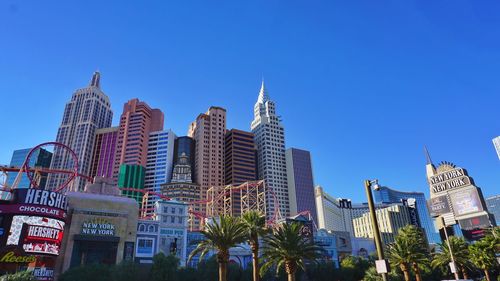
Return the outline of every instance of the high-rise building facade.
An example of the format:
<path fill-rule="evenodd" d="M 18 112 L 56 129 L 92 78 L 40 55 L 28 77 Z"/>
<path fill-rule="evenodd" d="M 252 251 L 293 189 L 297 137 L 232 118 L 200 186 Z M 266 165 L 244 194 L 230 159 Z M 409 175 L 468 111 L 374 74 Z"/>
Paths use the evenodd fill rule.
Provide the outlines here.
<path fill-rule="evenodd" d="M 379 228 L 384 245 L 395 241 L 393 240 L 397 234 L 399 229 L 411 223 L 409 207 L 403 205 L 395 204 L 388 207 L 376 210 L 376 215 Z M 369 211 L 358 218 L 354 218 L 353 221 L 354 231 L 355 237 L 374 238 L 371 220 Z"/>
<path fill-rule="evenodd" d="M 226 123 L 226 111 L 224 108 L 211 106 L 207 112 L 198 116 L 195 121 L 191 123 L 188 133 L 188 136 L 194 139 L 195 143 L 195 159 L 194 164 L 195 178 L 195 182 L 200 184 L 201 192 L 201 199 L 207 199 L 207 189 L 214 186 L 223 186 L 225 182 L 224 173 L 224 151 Z M 204 214 L 206 211 L 206 205 L 200 205 L 200 211 Z"/>
<path fill-rule="evenodd" d="M 256 162 L 256 150 L 254 142 L 254 134 L 236 129 L 232 129 L 227 132 L 225 138 L 225 185 L 237 185 L 249 181 L 253 181 L 257 179 Z"/>
<path fill-rule="evenodd" d="M 428 242 L 436 244 L 441 242 L 439 234 L 435 228 L 434 223 L 430 215 L 429 211 L 427 207 L 427 201 L 425 197 L 424 193 L 418 192 L 407 192 L 395 190 L 385 186 L 380 186 L 378 189 L 374 190 L 374 194 L 375 202 L 380 203 L 400 203 L 404 200 L 407 200 L 413 197 L 416 201 L 416 207 L 418 211 L 418 215 L 420 222 L 421 226 L 425 229 L 425 232 Z"/>
<path fill-rule="evenodd" d="M 33 153 L 30 157 L 29 167 L 34 168 L 49 168 L 51 161 L 52 157 L 52 153 L 46 150 L 41 148 L 33 152 Z M 10 163 L 10 167 L 22 167 L 23 164 L 32 148 L 15 150 L 12 155 Z M 16 188 L 29 188 L 32 186 L 30 181 L 27 175 L 23 173 L 19 182 Z M 37 183 L 39 188 L 44 189 L 46 184 L 47 177 L 47 173 L 41 173 Z M 13 172 L 8 174 L 7 182 L 7 186 L 12 187 L 16 177 L 17 177 L 18 173 Z"/>
<path fill-rule="evenodd" d="M 256 163 L 256 150 L 254 140 L 254 134 L 236 129 L 232 129 L 226 132 L 225 141 L 225 184 L 236 186 L 245 182 L 254 181 L 257 179 Z M 241 215 L 241 194 L 238 192 L 233 192 L 230 194 L 232 213 L 235 217 Z"/>
<path fill-rule="evenodd" d="M 170 182 L 161 185 L 163 195 L 175 200 L 188 203 L 200 201 L 200 193 L 201 195 L 200 185 L 193 182 L 192 179 L 192 167 L 190 163 L 189 158 L 184 152 L 179 158 L 173 169 L 172 178 Z M 189 225 L 189 230 L 199 229 L 200 222 L 191 218 Z M 200 208 L 199 204 L 190 204 L 189 209 L 193 212 L 198 213 L 200 212 Z"/>
<path fill-rule="evenodd" d="M 316 204 L 315 200 L 314 181 L 313 176 L 311 156 L 309 151 L 307 151 L 295 148 L 290 148 L 286 150 L 286 159 L 288 190 L 290 206 L 290 212 L 292 216 L 300 212 L 309 211 L 314 221 L 317 223 Z"/>
<path fill-rule="evenodd" d="M 496 195 L 496 196 L 489 197 L 485 199 L 488 212 L 493 215 L 497 226 L 500 226 L 500 195 Z"/>
<path fill-rule="evenodd" d="M 184 136 L 180 136 L 182 137 L 177 137 L 175 141 L 174 154 L 175 154 L 174 159 L 174 164 L 177 164 L 180 159 L 184 155 L 188 157 L 189 163 L 192 167 L 194 167 L 195 153 L 194 154 L 195 148 L 195 142 L 192 137 Z"/>
<path fill-rule="evenodd" d="M 141 190 L 144 189 L 145 172 L 145 168 L 140 165 L 134 165 L 122 164 L 119 169 L 118 186 L 121 190 L 121 194 L 127 197 L 135 199 L 138 203 L 140 207 L 142 207 L 143 199 L 143 193 L 137 190 Z M 137 189 L 135 190 L 129 190 L 130 189 Z"/>
<path fill-rule="evenodd" d="M 500 159 L 500 136 L 499 136 L 495 138 L 494 137 L 493 142 L 494 146 L 497 153 L 498 158 Z"/>
<path fill-rule="evenodd" d="M 95 143 L 93 153 L 91 169 L 89 176 L 93 178 L 97 176 L 101 177 L 112 178 L 113 176 L 113 169 L 115 157 L 117 139 L 119 130 L 119 127 L 111 127 L 109 128 L 104 128 L 96 130 Z"/>
<path fill-rule="evenodd" d="M 100 84 L 100 76 L 99 72 L 95 72 L 88 87 L 83 88 L 76 90 L 71 99 L 66 105 L 63 116 L 62 121 L 57 134 L 56 141 L 65 144 L 75 152 L 78 159 L 78 173 L 85 175 L 90 175 L 92 155 L 95 139 L 95 133 L 97 129 L 110 127 L 113 115 L 109 99 L 101 89 Z M 73 161 L 70 154 L 66 150 L 55 147 L 50 169 L 70 169 Z M 52 174 L 48 176 L 47 185 L 47 189 L 55 189 L 61 186 L 67 179 L 65 175 L 59 174 Z M 86 180 L 81 177 L 78 177 L 73 181 L 72 190 L 83 190 Z"/>
<path fill-rule="evenodd" d="M 331 231 L 341 231 L 348 232 L 353 238 L 354 236 L 353 219 L 361 217 L 370 210 L 367 203 L 352 203 L 350 199 L 336 198 L 326 193 L 321 186 L 316 186 L 315 189 L 316 206 L 317 210 L 318 226 L 319 229 L 325 229 Z M 378 203 L 374 205 L 376 209 L 386 208 L 392 204 Z"/>
<path fill-rule="evenodd" d="M 284 128 L 279 117 L 276 113 L 275 103 L 270 99 L 263 81 L 261 87 L 257 101 L 254 107 L 254 118 L 251 124 L 251 128 L 257 148 L 258 176 L 259 179 L 264 179 L 268 188 L 274 192 L 266 192 L 266 210 L 273 210 L 267 212 L 268 216 L 273 214 L 275 209 L 281 216 L 286 217 L 290 215 L 289 198 L 288 191 L 285 150 L 285 137 Z M 275 195 L 279 206 L 276 206 L 273 194 Z"/>
<path fill-rule="evenodd" d="M 145 181 L 145 190 L 160 194 L 161 192 L 161 184 L 170 182 L 173 167 L 175 135 L 170 129 L 165 131 L 159 131 L 151 132 L 149 136 L 148 147 Z M 154 208 L 154 204 L 161 198 L 153 194 L 148 196 L 148 203 L 147 208 L 151 210 Z"/>
<path fill-rule="evenodd" d="M 117 144 L 113 175 L 114 179 L 117 180 L 120 165 L 124 164 L 133 165 L 139 165 L 146 167 L 147 161 L 148 141 L 150 132 L 163 131 L 164 116 L 160 109 L 153 109 L 147 104 L 137 99 L 133 99 L 125 103 L 121 117 L 120 122 Z"/>

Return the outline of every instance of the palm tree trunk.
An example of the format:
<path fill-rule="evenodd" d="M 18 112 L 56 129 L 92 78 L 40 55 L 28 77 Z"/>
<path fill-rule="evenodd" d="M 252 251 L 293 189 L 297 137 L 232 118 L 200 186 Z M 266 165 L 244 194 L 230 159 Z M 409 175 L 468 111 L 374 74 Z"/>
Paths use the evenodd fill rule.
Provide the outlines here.
<path fill-rule="evenodd" d="M 252 246 L 252 250 L 253 268 L 253 281 L 258 281 L 260 280 L 259 271 L 259 262 L 258 251 L 259 253 L 258 244 L 256 247 L 255 244 L 253 248 Z"/>
<path fill-rule="evenodd" d="M 221 251 L 217 254 L 217 260 L 219 264 L 219 281 L 226 281 L 227 279 L 227 266 L 229 258 L 229 253 L 224 251 L 225 252 Z"/>
<path fill-rule="evenodd" d="M 227 263 L 225 262 L 219 262 L 219 281 L 226 281 L 227 279 Z"/>
<path fill-rule="evenodd" d="M 463 275 L 464 280 L 465 279 L 469 279 L 469 277 L 467 271 L 465 267 L 461 267 L 461 271 Z"/>
<path fill-rule="evenodd" d="M 489 271 L 486 269 L 484 269 L 485 276 L 487 281 L 491 281 Z"/>
<path fill-rule="evenodd" d="M 292 262 L 285 262 L 285 270 L 288 276 L 288 281 L 295 281 L 296 279 L 295 272 L 296 274 L 296 264 L 295 264 Z"/>
<path fill-rule="evenodd" d="M 416 280 L 417 281 L 422 281 L 419 267 L 418 266 L 416 263 L 411 264 L 413 265 L 413 268 L 415 272 Z"/>
<path fill-rule="evenodd" d="M 403 263 L 404 264 L 400 264 L 400 267 L 404 275 L 404 277 L 405 281 L 410 281 L 410 276 L 409 272 L 408 267 L 407 265 Z"/>

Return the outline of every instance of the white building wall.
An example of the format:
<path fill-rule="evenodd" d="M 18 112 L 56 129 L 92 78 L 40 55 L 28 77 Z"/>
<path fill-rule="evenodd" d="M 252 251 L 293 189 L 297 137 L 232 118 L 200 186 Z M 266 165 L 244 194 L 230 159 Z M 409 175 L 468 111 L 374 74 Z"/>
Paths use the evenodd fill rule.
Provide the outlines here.
<path fill-rule="evenodd" d="M 176 135 L 170 130 L 151 132 L 149 136 L 147 160 L 145 180 L 145 189 L 157 193 L 161 193 L 161 184 L 169 183 L 171 179 L 173 167 L 174 151 L 174 146 Z M 147 208 L 152 211 L 155 202 L 159 200 L 159 196 L 151 195 L 148 199 L 148 204 Z"/>
<path fill-rule="evenodd" d="M 493 142 L 494 146 L 497 153 L 498 158 L 500 159 L 500 136 L 499 136 L 495 138 L 494 137 Z"/>
<path fill-rule="evenodd" d="M 56 142 L 63 143 L 72 149 L 78 157 L 78 173 L 85 175 L 89 175 L 95 138 L 95 133 L 97 129 L 103 128 L 111 126 L 113 112 L 112 112 L 109 99 L 100 88 L 100 74 L 95 72 L 89 86 L 76 90 L 71 99 L 66 105 L 63 116 L 62 121 L 57 133 Z M 50 169 L 69 169 L 73 168 L 74 162 L 70 154 L 65 150 L 55 148 Z M 48 176 L 46 188 L 50 190 L 58 188 L 67 180 L 67 176 L 52 174 Z M 86 180 L 81 177 L 76 177 L 73 182 L 72 187 L 73 190 L 83 190 Z"/>
<path fill-rule="evenodd" d="M 254 119 L 251 124 L 251 128 L 257 148 L 258 168 L 258 173 L 259 179 L 264 179 L 268 188 L 273 192 L 266 192 L 266 209 L 271 211 L 266 212 L 271 216 L 275 210 L 279 212 L 282 217 L 286 217 L 290 215 L 290 210 L 287 177 L 285 150 L 285 139 L 284 128 L 279 117 L 276 114 L 274 102 L 269 97 L 263 83 L 262 84 L 258 99 L 254 107 Z M 272 193 L 276 196 L 279 207 L 275 205 L 274 199 Z"/>

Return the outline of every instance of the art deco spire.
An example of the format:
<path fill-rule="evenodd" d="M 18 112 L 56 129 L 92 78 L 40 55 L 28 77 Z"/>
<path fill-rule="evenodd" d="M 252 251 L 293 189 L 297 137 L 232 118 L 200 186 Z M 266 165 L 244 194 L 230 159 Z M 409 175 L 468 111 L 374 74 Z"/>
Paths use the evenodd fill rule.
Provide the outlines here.
<path fill-rule="evenodd" d="M 94 72 L 90 85 L 92 88 L 92 86 L 95 87 L 100 88 L 100 72 L 96 71 L 97 72 Z"/>
<path fill-rule="evenodd" d="M 258 101 L 256 102 L 264 104 L 266 101 L 270 100 L 269 96 L 266 89 L 265 88 L 264 80 L 262 78 L 262 82 L 261 87 L 258 98 Z"/>
<path fill-rule="evenodd" d="M 424 150 L 426 158 L 426 164 L 429 165 L 433 165 L 430 155 L 426 146 L 424 146 Z"/>

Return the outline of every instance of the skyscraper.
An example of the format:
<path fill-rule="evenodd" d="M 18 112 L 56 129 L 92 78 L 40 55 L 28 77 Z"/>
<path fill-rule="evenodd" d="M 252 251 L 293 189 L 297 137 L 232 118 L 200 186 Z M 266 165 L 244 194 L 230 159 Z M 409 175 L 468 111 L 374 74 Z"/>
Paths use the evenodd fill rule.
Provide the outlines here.
<path fill-rule="evenodd" d="M 200 185 L 192 182 L 192 168 L 188 156 L 183 152 L 177 161 L 174 167 L 170 183 L 161 184 L 162 190 L 162 194 L 176 200 L 189 203 L 200 200 Z M 189 229 L 191 230 L 198 229 L 200 222 L 192 219 L 189 222 Z M 200 206 L 191 204 L 189 209 L 197 213 L 200 212 Z"/>
<path fill-rule="evenodd" d="M 284 128 L 279 117 L 276 114 L 275 104 L 270 98 L 265 87 L 264 82 L 262 82 L 261 88 L 256 102 L 254 108 L 254 119 L 251 124 L 251 128 L 257 148 L 258 174 L 258 179 L 264 179 L 268 188 L 274 192 L 266 192 L 266 210 L 273 210 L 266 213 L 272 214 L 276 208 L 282 216 L 286 217 L 290 215 L 289 199 L 288 190 L 285 151 L 285 139 Z M 275 206 L 275 202 L 272 193 L 274 193 L 279 205 L 279 209 Z"/>
<path fill-rule="evenodd" d="M 30 158 L 30 163 L 28 163 L 29 167 L 32 168 L 38 167 L 43 168 L 49 168 L 51 161 L 52 157 L 52 153 L 44 149 L 39 149 L 34 151 Z M 32 148 L 25 149 L 15 150 L 12 155 L 10 163 L 10 167 L 22 167 L 23 164 Z M 20 188 L 31 188 L 31 183 L 27 175 L 23 173 L 17 187 Z M 7 181 L 7 185 L 11 187 L 19 173 L 14 173 L 9 173 Z M 39 188 L 45 188 L 47 178 L 45 173 L 40 175 L 38 185 Z"/>
<path fill-rule="evenodd" d="M 395 237 L 398 233 L 399 229 L 407 225 L 411 224 L 410 207 L 398 204 L 396 204 L 376 210 L 376 216 L 381 236 L 384 244 L 388 244 L 394 242 Z M 353 219 L 354 233 L 354 237 L 374 238 L 370 214 L 371 213 L 367 212 L 360 217 Z"/>
<path fill-rule="evenodd" d="M 374 194 L 375 202 L 380 203 L 400 203 L 404 200 L 412 198 L 416 199 L 416 207 L 418 211 L 418 215 L 422 228 L 424 228 L 425 232 L 428 242 L 436 244 L 442 242 L 437 231 L 434 226 L 434 224 L 427 207 L 427 201 L 423 192 L 407 192 L 391 189 L 385 186 L 380 186 L 378 189 L 374 190 Z"/>
<path fill-rule="evenodd" d="M 115 157 L 117 139 L 119 130 L 119 127 L 112 127 L 110 128 L 103 128 L 96 131 L 95 143 L 93 153 L 90 177 L 93 178 L 96 176 L 109 178 L 113 178 L 113 169 Z"/>
<path fill-rule="evenodd" d="M 315 196 L 313 174 L 311 156 L 309 151 L 302 150 L 295 148 L 290 148 L 286 150 L 286 162 L 288 181 L 288 189 L 290 205 L 290 211 L 291 215 L 295 215 L 299 212 L 305 211 L 309 211 L 313 219 L 313 221 L 317 223 Z"/>
<path fill-rule="evenodd" d="M 147 104 L 137 99 L 133 99 L 125 103 L 121 117 L 120 122 L 113 174 L 115 181 L 118 177 L 118 173 L 121 164 L 135 165 L 139 165 L 146 167 L 147 162 L 148 140 L 151 132 L 163 130 L 164 114 L 158 109 L 153 109 Z"/>
<path fill-rule="evenodd" d="M 345 231 L 350 233 L 351 237 L 354 237 L 353 219 L 362 217 L 366 213 L 370 211 L 367 203 L 352 203 L 350 199 L 340 198 L 335 198 L 326 193 L 321 186 L 315 186 L 315 193 L 317 212 L 318 228 L 322 228 L 331 231 Z M 391 206 L 393 204 L 380 203 L 375 204 L 375 208 L 379 209 Z"/>
<path fill-rule="evenodd" d="M 500 136 L 497 137 L 493 139 L 493 143 L 499 159 L 500 159 Z"/>
<path fill-rule="evenodd" d="M 254 140 L 254 134 L 236 129 L 232 129 L 226 132 L 225 141 L 225 185 L 239 185 L 245 182 L 257 180 L 256 161 L 256 152 Z M 232 212 L 233 216 L 237 216 L 241 215 L 241 194 L 238 192 L 232 192 L 230 196 Z"/>
<path fill-rule="evenodd" d="M 157 193 L 161 193 L 161 184 L 170 182 L 173 167 L 175 135 L 171 130 L 161 131 L 151 132 L 149 136 L 147 160 L 146 168 L 145 183 L 144 188 L 149 191 Z M 148 199 L 148 204 L 147 208 L 151 210 L 154 208 L 154 204 L 159 200 L 159 197 L 155 195 L 150 195 Z"/>
<path fill-rule="evenodd" d="M 488 212 L 493 215 L 496 222 L 496 225 L 499 226 L 500 224 L 500 195 L 496 195 L 496 196 L 489 197 L 485 199 Z"/>
<path fill-rule="evenodd" d="M 224 148 L 226 124 L 226 111 L 224 108 L 211 106 L 207 112 L 198 116 L 195 121 L 191 123 L 188 133 L 188 136 L 194 139 L 195 143 L 195 182 L 201 185 L 201 199 L 207 199 L 207 191 L 209 187 L 218 186 L 223 186 L 225 182 L 224 173 Z M 201 213 L 205 214 L 206 210 L 206 206 L 201 204 L 200 209 Z"/>
<path fill-rule="evenodd" d="M 100 72 L 95 72 L 88 87 L 83 88 L 76 90 L 71 99 L 66 105 L 63 116 L 62 121 L 57 134 L 56 141 L 64 144 L 71 148 L 76 154 L 78 159 L 78 170 L 80 174 L 89 175 L 90 173 L 92 153 L 94 146 L 96 130 L 101 128 L 110 127 L 113 115 L 109 99 L 100 88 Z M 71 157 L 66 150 L 55 148 L 51 164 L 51 169 L 69 169 L 73 166 L 68 167 L 72 161 Z M 54 189 L 62 185 L 67 179 L 63 174 L 52 174 L 48 176 L 47 185 L 47 189 Z M 86 182 L 83 178 L 78 177 L 74 180 L 72 188 L 75 190 L 82 190 Z"/>
<path fill-rule="evenodd" d="M 193 167 L 195 158 L 194 156 L 195 146 L 195 141 L 190 137 L 186 136 L 176 137 L 175 143 L 174 154 L 175 154 L 174 159 L 174 164 L 178 163 L 179 159 L 184 155 L 188 157 L 189 164 Z"/>
<path fill-rule="evenodd" d="M 257 180 L 256 161 L 256 151 L 254 141 L 254 134 L 236 129 L 232 129 L 227 132 L 225 138 L 225 185 L 238 185 L 244 182 Z"/>

